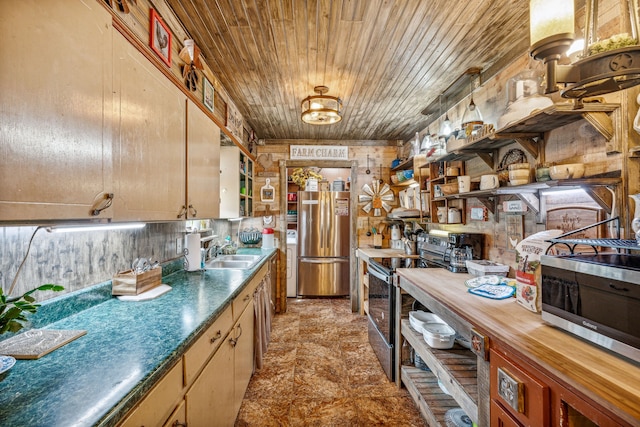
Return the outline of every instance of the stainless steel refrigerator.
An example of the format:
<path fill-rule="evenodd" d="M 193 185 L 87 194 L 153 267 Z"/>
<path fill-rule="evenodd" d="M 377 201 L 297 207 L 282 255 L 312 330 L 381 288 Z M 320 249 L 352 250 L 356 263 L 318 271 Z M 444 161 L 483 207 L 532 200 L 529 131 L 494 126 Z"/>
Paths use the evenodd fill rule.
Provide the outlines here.
<path fill-rule="evenodd" d="M 350 220 L 349 213 L 350 193 L 322 191 L 318 192 L 300 191 L 298 195 L 298 278 L 297 295 L 302 296 L 345 296 L 350 294 L 349 276 L 350 256 Z"/>

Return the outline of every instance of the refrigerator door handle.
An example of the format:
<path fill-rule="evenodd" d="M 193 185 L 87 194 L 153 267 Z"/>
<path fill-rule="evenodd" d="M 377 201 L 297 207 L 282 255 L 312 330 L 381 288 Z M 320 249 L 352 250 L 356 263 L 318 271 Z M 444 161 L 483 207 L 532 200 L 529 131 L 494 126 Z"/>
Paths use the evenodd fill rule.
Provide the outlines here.
<path fill-rule="evenodd" d="M 349 262 L 349 260 L 345 258 L 346 259 L 330 258 L 317 258 L 313 259 L 305 258 L 301 258 L 300 261 L 301 263 L 320 264 L 332 264 L 340 262 Z"/>

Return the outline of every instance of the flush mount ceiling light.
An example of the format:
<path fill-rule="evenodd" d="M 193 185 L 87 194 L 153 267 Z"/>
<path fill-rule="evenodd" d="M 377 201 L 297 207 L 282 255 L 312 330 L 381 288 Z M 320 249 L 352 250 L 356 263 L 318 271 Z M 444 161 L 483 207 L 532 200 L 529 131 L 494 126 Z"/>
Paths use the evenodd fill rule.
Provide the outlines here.
<path fill-rule="evenodd" d="M 330 89 L 325 86 L 315 86 L 314 91 L 319 95 L 310 95 L 301 102 L 302 112 L 301 117 L 302 121 L 308 124 L 319 125 L 324 125 L 333 124 L 341 121 L 342 117 L 341 108 L 342 110 L 342 101 L 337 97 L 325 95 Z"/>

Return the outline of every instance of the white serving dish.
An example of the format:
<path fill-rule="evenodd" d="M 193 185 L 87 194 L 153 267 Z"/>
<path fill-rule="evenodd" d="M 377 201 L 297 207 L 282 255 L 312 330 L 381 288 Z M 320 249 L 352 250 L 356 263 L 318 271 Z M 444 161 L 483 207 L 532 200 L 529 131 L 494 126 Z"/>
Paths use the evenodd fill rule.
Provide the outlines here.
<path fill-rule="evenodd" d="M 409 317 L 410 325 L 416 332 L 422 333 L 423 326 L 427 323 L 444 323 L 440 317 L 433 313 L 418 310 L 409 312 Z"/>
<path fill-rule="evenodd" d="M 445 349 L 452 348 L 454 344 L 456 335 L 456 331 L 445 323 L 425 323 L 423 326 L 423 337 L 426 343 L 432 348 Z"/>

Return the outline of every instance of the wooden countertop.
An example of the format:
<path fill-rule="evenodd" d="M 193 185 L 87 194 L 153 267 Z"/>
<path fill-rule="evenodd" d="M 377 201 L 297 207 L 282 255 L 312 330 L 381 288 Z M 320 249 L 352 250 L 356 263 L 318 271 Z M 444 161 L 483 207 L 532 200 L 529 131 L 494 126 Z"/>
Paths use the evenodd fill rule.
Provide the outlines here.
<path fill-rule="evenodd" d="M 640 418 L 640 366 L 585 341 L 569 333 L 551 326 L 542 321 L 540 314 L 533 313 L 518 305 L 514 299 L 493 300 L 468 293 L 464 281 L 474 276 L 453 273 L 439 268 L 419 269 L 401 268 L 396 270 L 398 275 L 407 279 L 420 291 L 425 292 L 494 340 L 510 348 L 559 380 L 597 402 L 633 425 L 638 425 Z"/>

